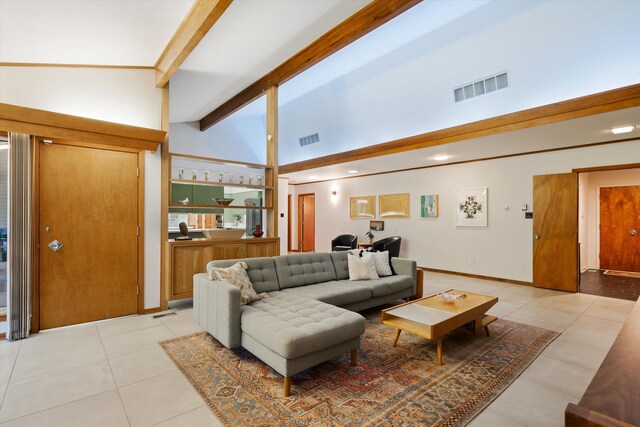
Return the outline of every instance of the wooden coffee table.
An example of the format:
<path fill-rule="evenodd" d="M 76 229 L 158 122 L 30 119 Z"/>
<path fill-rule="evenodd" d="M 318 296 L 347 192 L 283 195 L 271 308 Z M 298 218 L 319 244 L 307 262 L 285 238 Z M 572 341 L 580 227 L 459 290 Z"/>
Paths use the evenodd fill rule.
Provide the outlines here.
<path fill-rule="evenodd" d="M 437 352 L 438 364 L 442 366 L 442 345 L 444 335 L 473 321 L 476 333 L 484 330 L 489 337 L 488 325 L 497 319 L 497 317 L 486 315 L 487 311 L 498 302 L 498 298 L 494 296 L 479 294 L 451 289 L 445 292 L 457 292 L 467 295 L 455 303 L 446 303 L 439 293 L 435 294 L 387 309 L 382 311 L 382 323 L 397 328 L 393 344 L 394 348 L 402 331 L 414 334 L 427 339 L 437 341 Z"/>

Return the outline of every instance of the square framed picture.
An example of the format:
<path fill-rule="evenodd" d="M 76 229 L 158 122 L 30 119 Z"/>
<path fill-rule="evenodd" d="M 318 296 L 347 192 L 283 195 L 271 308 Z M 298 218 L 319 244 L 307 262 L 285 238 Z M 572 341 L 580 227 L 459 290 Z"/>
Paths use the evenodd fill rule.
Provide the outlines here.
<path fill-rule="evenodd" d="M 402 194 L 379 195 L 379 202 L 380 218 L 409 218 L 410 214 L 410 193 L 401 193 Z"/>
<path fill-rule="evenodd" d="M 370 219 L 375 217 L 375 196 L 361 196 L 359 197 L 350 197 L 350 217 L 355 219 L 360 218 L 366 218 Z"/>
<path fill-rule="evenodd" d="M 429 195 L 421 195 L 421 217 L 426 218 L 434 218 L 438 217 L 439 213 L 439 202 L 437 194 L 433 194 Z"/>
<path fill-rule="evenodd" d="M 463 227 L 487 227 L 488 210 L 487 193 L 488 191 L 486 187 L 469 189 L 457 190 L 456 195 L 457 204 L 456 209 L 456 225 Z"/>
<path fill-rule="evenodd" d="M 384 229 L 384 221 L 374 220 L 375 221 L 370 221 L 370 230 L 373 231 L 383 231 Z"/>

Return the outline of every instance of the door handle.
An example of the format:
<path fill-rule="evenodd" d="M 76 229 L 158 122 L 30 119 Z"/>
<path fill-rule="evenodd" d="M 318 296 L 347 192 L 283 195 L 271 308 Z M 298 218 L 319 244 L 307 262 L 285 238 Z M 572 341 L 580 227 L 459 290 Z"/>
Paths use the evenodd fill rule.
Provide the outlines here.
<path fill-rule="evenodd" d="M 635 236 L 637 233 L 638 232 L 634 229 L 629 232 L 629 233 L 631 236 Z"/>
<path fill-rule="evenodd" d="M 48 246 L 52 251 L 56 252 L 61 249 L 63 245 L 58 241 L 56 239 L 48 244 Z"/>
<path fill-rule="evenodd" d="M 540 239 L 540 235 L 536 234 L 535 233 L 534 238 L 535 240 L 539 240 Z"/>

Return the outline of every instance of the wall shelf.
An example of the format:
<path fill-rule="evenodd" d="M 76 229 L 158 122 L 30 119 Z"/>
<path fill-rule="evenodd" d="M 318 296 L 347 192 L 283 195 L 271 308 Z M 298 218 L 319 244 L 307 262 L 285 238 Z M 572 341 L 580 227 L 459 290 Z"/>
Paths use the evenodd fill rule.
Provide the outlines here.
<path fill-rule="evenodd" d="M 234 183 L 221 182 L 211 181 L 193 180 L 183 179 L 170 179 L 170 183 L 183 184 L 192 184 L 213 186 L 224 187 L 239 187 L 251 189 L 272 189 L 272 186 L 259 185 Z"/>
<path fill-rule="evenodd" d="M 234 165 L 243 166 L 249 168 L 265 169 L 269 170 L 274 168 L 272 166 L 264 165 L 265 164 L 250 163 L 238 161 L 213 158 L 191 155 L 180 154 L 176 153 L 169 153 L 170 156 L 175 157 L 202 161 L 220 164 L 225 165 Z"/>
<path fill-rule="evenodd" d="M 234 205 L 227 206 L 213 205 L 193 205 L 189 204 L 185 205 L 181 204 L 170 204 L 168 208 L 185 208 L 190 209 L 188 208 L 201 209 L 271 209 L 271 206 L 256 206 Z"/>

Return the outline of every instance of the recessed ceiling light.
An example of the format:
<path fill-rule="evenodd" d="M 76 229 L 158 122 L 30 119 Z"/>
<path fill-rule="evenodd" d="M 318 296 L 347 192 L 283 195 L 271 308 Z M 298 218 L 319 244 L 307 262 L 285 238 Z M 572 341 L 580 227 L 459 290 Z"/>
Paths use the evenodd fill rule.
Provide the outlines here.
<path fill-rule="evenodd" d="M 351 174 L 355 174 L 359 172 L 358 170 L 348 170 L 347 173 Z"/>
<path fill-rule="evenodd" d="M 314 180 L 314 179 L 318 179 L 318 176 L 316 175 L 311 175 L 310 174 L 309 179 Z"/>
<path fill-rule="evenodd" d="M 450 158 L 449 157 L 448 155 L 447 155 L 437 155 L 430 158 L 437 161 L 444 161 Z"/>
<path fill-rule="evenodd" d="M 631 125 L 627 125 L 629 126 L 624 126 L 612 128 L 609 130 L 614 134 L 619 134 L 632 132 L 636 127 L 637 126 Z"/>

